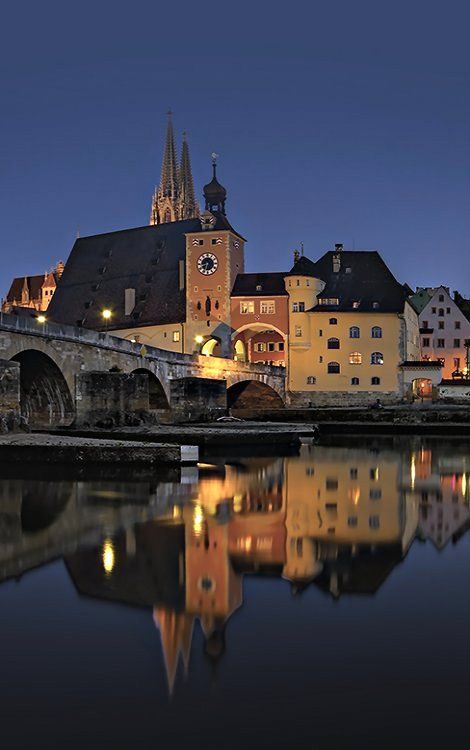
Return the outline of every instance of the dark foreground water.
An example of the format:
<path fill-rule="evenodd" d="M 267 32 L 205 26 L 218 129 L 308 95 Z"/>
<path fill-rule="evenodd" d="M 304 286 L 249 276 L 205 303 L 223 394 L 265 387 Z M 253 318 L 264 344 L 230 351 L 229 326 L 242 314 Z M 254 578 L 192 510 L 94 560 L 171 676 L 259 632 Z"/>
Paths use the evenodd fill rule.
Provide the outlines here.
<path fill-rule="evenodd" d="M 361 443 L 352 438 L 342 446 L 304 446 L 299 457 L 233 459 L 183 471 L 183 477 L 131 475 L 123 479 L 70 477 L 65 471 L 52 479 L 32 467 L 22 479 L 4 467 L 0 490 L 0 736 L 1 748 L 235 748 L 464 747 L 469 739 L 470 663 L 470 445 L 419 441 Z"/>

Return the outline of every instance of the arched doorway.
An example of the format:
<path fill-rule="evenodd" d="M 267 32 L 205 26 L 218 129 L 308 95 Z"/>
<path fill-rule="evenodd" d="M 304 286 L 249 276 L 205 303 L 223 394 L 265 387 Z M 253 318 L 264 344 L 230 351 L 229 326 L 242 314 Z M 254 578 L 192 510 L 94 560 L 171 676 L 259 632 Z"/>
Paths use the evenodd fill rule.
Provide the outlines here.
<path fill-rule="evenodd" d="M 234 348 L 235 352 L 234 360 L 244 362 L 246 361 L 246 348 L 243 340 L 239 338 L 236 340 Z"/>
<path fill-rule="evenodd" d="M 279 328 L 271 327 L 261 323 L 251 323 L 236 330 L 232 335 L 233 358 L 239 361 L 246 361 L 255 364 L 269 364 L 285 367 L 287 362 L 287 336 Z"/>
<path fill-rule="evenodd" d="M 433 384 L 431 379 L 425 378 L 418 378 L 412 381 L 412 393 L 414 399 L 428 400 L 432 399 L 432 394 Z"/>
<path fill-rule="evenodd" d="M 234 384 L 227 389 L 227 404 L 230 409 L 275 409 L 284 407 L 283 400 L 275 390 L 265 383 L 253 380 L 246 380 Z"/>
<path fill-rule="evenodd" d="M 170 408 L 167 396 L 160 381 L 153 372 L 144 368 L 138 368 L 132 372 L 138 374 L 145 374 L 148 376 L 149 386 L 149 406 L 150 410 L 167 410 Z"/>
<path fill-rule="evenodd" d="M 201 354 L 205 356 L 220 356 L 220 342 L 218 338 L 211 337 L 202 344 L 201 350 Z"/>
<path fill-rule="evenodd" d="M 69 425 L 74 419 L 74 404 L 66 381 L 61 371 L 55 362 L 48 355 L 36 350 L 26 350 L 14 356 L 12 360 L 20 363 L 20 403 L 21 413 L 31 427 L 45 427 Z"/>

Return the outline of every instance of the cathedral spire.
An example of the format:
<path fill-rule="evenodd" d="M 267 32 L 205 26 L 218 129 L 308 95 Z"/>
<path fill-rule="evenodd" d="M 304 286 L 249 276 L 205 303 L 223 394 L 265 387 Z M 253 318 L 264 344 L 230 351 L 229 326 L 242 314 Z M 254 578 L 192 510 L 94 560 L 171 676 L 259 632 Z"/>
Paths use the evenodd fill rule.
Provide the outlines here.
<path fill-rule="evenodd" d="M 179 218 L 183 220 L 199 216 L 199 208 L 196 201 L 190 159 L 188 142 L 187 141 L 186 132 L 183 132 L 183 138 L 179 177 L 179 194 L 178 198 Z"/>
<path fill-rule="evenodd" d="M 159 224 L 178 220 L 177 202 L 178 198 L 178 170 L 174 137 L 172 118 L 172 111 L 167 112 L 168 119 L 165 146 L 164 149 L 160 184 L 155 190 L 152 200 L 152 204 L 150 220 L 150 224 Z"/>

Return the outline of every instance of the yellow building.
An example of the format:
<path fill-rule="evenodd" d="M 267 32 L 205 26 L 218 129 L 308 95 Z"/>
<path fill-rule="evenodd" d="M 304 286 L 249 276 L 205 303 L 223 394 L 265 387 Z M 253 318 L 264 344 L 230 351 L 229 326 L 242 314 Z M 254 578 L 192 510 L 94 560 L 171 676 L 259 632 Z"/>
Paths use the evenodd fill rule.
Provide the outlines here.
<path fill-rule="evenodd" d="M 289 295 L 289 352 L 288 385 L 292 403 L 301 405 L 316 404 L 351 404 L 382 400 L 396 400 L 404 395 L 400 365 L 405 361 L 419 360 L 419 331 L 417 314 L 408 300 L 408 290 L 395 279 L 377 252 L 344 251 L 341 245 L 336 245 L 335 251 L 327 252 L 315 263 L 304 257 L 300 258 L 285 278 L 286 288 Z"/>

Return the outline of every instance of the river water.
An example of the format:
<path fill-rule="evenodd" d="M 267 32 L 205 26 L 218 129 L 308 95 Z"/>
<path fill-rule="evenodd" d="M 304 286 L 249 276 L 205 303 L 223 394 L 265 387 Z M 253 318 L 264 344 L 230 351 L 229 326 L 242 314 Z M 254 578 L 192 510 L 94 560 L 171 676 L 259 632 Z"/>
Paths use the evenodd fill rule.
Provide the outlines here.
<path fill-rule="evenodd" d="M 468 741 L 470 686 L 470 443 L 423 440 L 348 440 L 327 445 L 304 446 L 297 456 L 217 458 L 178 474 L 71 475 L 64 469 L 52 476 L 32 466 L 20 477 L 4 466 L 0 486 L 0 739 L 4 748 L 148 748 L 323 747 L 459 747 Z"/>

